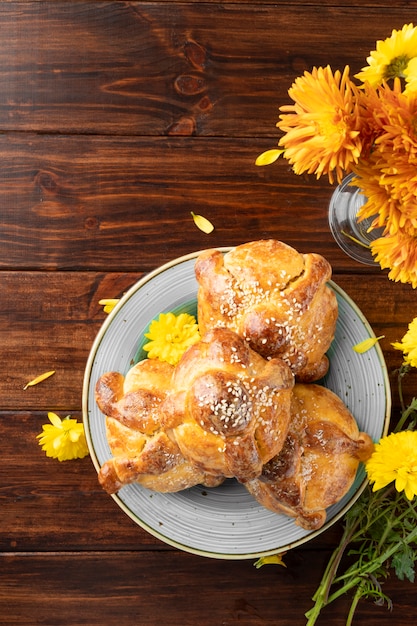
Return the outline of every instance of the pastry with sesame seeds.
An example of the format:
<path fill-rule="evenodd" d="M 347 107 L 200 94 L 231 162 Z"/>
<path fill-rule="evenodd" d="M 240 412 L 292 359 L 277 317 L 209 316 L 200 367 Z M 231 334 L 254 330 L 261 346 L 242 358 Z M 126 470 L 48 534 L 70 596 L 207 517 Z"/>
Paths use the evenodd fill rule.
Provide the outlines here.
<path fill-rule="evenodd" d="M 175 368 L 172 381 L 173 389 L 165 404 L 167 424 L 172 427 L 176 441 L 184 457 L 191 461 L 204 472 L 236 479 L 243 482 L 260 475 L 263 465 L 279 452 L 287 435 L 290 417 L 291 392 L 294 385 L 294 376 L 288 365 L 281 359 L 266 360 L 252 349 L 239 335 L 227 328 L 216 328 L 207 332 L 200 341 L 189 348 Z"/>
<path fill-rule="evenodd" d="M 154 359 L 145 359 L 131 368 L 125 377 L 117 372 L 108 372 L 102 375 L 96 385 L 95 395 L 97 404 L 106 417 L 106 431 L 108 443 L 113 456 L 104 463 L 100 469 L 98 476 L 101 486 L 110 494 L 118 492 L 124 485 L 136 482 L 149 489 L 160 492 L 176 492 L 201 483 L 209 488 L 219 485 L 225 479 L 221 476 L 208 475 L 193 463 L 185 459 L 176 443 L 171 430 L 164 425 L 162 406 L 171 388 L 173 365 Z"/>
<path fill-rule="evenodd" d="M 261 505 L 277 513 L 283 513 L 295 518 L 297 524 L 305 529 L 314 530 L 322 527 L 326 520 L 326 508 L 335 504 L 348 492 L 354 481 L 360 461 L 368 460 L 375 446 L 367 433 L 360 432 L 353 416 L 338 396 L 328 389 L 316 384 L 296 384 L 293 388 L 291 410 L 291 423 L 286 441 L 280 453 L 264 466 L 261 476 L 245 484 L 248 490 Z"/>
<path fill-rule="evenodd" d="M 280 357 L 289 365 L 299 382 L 311 382 L 319 380 L 326 374 L 329 364 L 326 353 L 334 337 L 338 312 L 336 296 L 327 283 L 331 277 L 331 266 L 325 258 L 315 253 L 302 254 L 286 244 L 276 240 L 271 239 L 250 242 L 238 246 L 225 253 L 215 249 L 202 252 L 196 260 L 195 271 L 198 284 L 198 321 L 201 334 L 215 327 L 227 327 L 242 336 L 252 349 L 267 359 Z"/>

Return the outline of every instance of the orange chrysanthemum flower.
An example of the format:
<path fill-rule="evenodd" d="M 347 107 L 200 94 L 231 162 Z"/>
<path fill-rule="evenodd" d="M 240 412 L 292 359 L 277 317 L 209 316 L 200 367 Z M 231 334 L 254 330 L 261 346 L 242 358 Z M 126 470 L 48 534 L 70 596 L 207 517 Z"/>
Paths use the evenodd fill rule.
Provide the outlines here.
<path fill-rule="evenodd" d="M 402 93 L 400 81 L 396 80 L 392 89 L 385 84 L 376 89 L 366 85 L 362 99 L 363 107 L 367 112 L 367 125 L 373 128 L 374 144 L 370 154 L 354 166 L 354 171 L 360 179 L 359 184 L 368 200 L 359 213 L 359 219 L 375 217 L 372 227 L 385 227 L 387 232 L 394 236 L 400 229 L 413 236 L 417 228 L 417 93 Z"/>
<path fill-rule="evenodd" d="M 383 227 L 387 233 L 394 235 L 400 230 L 412 235 L 417 231 L 417 167 L 403 162 L 399 159 L 393 164 L 376 150 L 368 160 L 360 162 L 354 169 L 358 177 L 355 181 L 366 198 L 366 202 L 361 207 L 358 212 L 358 220 L 373 219 L 370 229 Z"/>
<path fill-rule="evenodd" d="M 380 180 L 381 172 L 377 164 L 371 158 L 365 161 L 361 160 L 354 170 L 357 177 L 353 182 L 359 186 L 366 200 L 359 210 L 357 216 L 359 222 L 366 219 L 373 219 L 370 229 L 386 227 L 387 222 L 396 211 L 396 207 L 386 188 L 380 184 Z"/>
<path fill-rule="evenodd" d="M 372 253 L 382 269 L 390 269 L 388 276 L 393 281 L 411 284 L 413 288 L 417 288 L 417 230 L 414 236 L 399 231 L 394 235 L 387 235 L 379 238 L 370 244 Z"/>
<path fill-rule="evenodd" d="M 417 93 L 411 92 L 406 93 L 401 91 L 400 79 L 396 79 L 392 90 L 386 83 L 377 89 L 378 96 L 377 101 L 373 100 L 373 117 L 379 128 L 375 142 L 382 153 L 387 151 L 406 155 L 410 161 L 417 162 Z"/>
<path fill-rule="evenodd" d="M 337 71 L 333 74 L 331 67 L 317 68 L 297 78 L 288 92 L 295 104 L 280 107 L 283 114 L 276 126 L 286 134 L 278 142 L 285 150 L 285 157 L 291 164 L 296 174 L 313 173 L 318 177 L 327 173 L 330 183 L 334 183 L 334 174 L 339 183 L 352 164 L 357 162 L 362 150 L 362 140 L 360 135 L 361 119 L 359 113 L 358 94 L 359 90 L 349 78 L 349 66 L 345 67 L 343 74 Z"/>

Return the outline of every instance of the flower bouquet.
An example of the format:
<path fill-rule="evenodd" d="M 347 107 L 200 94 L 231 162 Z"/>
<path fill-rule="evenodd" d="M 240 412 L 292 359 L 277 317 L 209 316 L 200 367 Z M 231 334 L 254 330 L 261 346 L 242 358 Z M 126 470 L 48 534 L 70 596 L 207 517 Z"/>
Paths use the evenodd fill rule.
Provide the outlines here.
<path fill-rule="evenodd" d="M 413 398 L 407 406 L 403 401 L 402 382 L 409 369 L 417 366 L 417 317 L 411 323 L 401 342 L 397 342 L 392 345 L 403 352 L 403 362 L 398 372 L 398 388 L 402 409 L 399 421 L 391 434 L 384 437 L 376 444 L 373 454 L 366 463 L 366 470 L 370 483 L 356 503 L 346 514 L 344 520 L 344 531 L 339 544 L 331 556 L 319 585 L 313 597 L 314 606 L 306 613 L 307 626 L 313 626 L 317 621 L 324 607 L 348 592 L 354 592 L 345 626 L 352 624 L 356 608 L 361 598 L 373 599 L 376 605 L 386 604 L 391 610 L 392 602 L 383 590 L 383 582 L 392 572 L 401 580 L 415 581 L 415 564 L 417 557 L 417 400 Z M 345 554 L 351 557 L 351 563 L 342 573 L 342 559 Z"/>
<path fill-rule="evenodd" d="M 316 68 L 297 78 L 288 92 L 294 103 L 280 107 L 281 113 L 277 126 L 283 134 L 279 140 L 277 149 L 268 150 L 257 157 L 256 165 L 270 165 L 282 155 L 292 166 L 296 174 L 315 174 L 317 178 L 327 174 L 330 183 L 341 182 L 346 174 L 353 173 L 352 185 L 358 186 L 365 198 L 357 216 L 358 221 L 370 219 L 369 230 L 382 229 L 382 234 L 370 243 L 371 253 L 382 269 L 389 268 L 389 279 L 417 286 L 417 28 L 408 23 L 399 31 L 393 30 L 391 37 L 377 42 L 376 48 L 367 59 L 368 65 L 355 75 L 357 83 L 352 80 L 349 67 L 333 72 L 330 66 Z"/>
<path fill-rule="evenodd" d="M 389 279 L 417 286 L 417 28 L 408 23 L 399 31 L 393 30 L 391 37 L 377 42 L 376 48 L 367 59 L 368 65 L 355 75 L 357 83 L 350 78 L 350 68 L 333 72 L 330 66 L 315 68 L 296 79 L 288 93 L 294 104 L 280 106 L 281 114 L 277 126 L 283 133 L 276 148 L 262 153 L 256 160 L 257 165 L 269 165 L 282 156 L 287 159 L 296 174 L 327 175 L 330 183 L 340 183 L 346 175 L 351 174 L 351 184 L 359 188 L 364 201 L 356 217 L 358 221 L 370 220 L 369 229 L 381 233 L 370 243 L 371 253 L 382 269 L 389 268 Z M 409 370 L 417 367 L 417 318 L 414 318 L 401 342 L 392 345 L 403 352 L 403 363 L 398 372 L 398 386 L 401 405 L 401 415 L 393 431 L 378 442 L 366 466 L 369 483 L 359 499 L 344 517 L 344 530 L 339 544 L 331 556 L 313 599 L 313 606 L 306 614 L 307 626 L 313 626 L 326 606 L 349 591 L 353 593 L 346 625 L 351 626 L 359 599 L 371 598 L 379 605 L 386 603 L 391 609 L 391 601 L 383 591 L 382 583 L 392 571 L 399 579 L 414 582 L 417 551 L 417 398 L 406 404 L 403 399 L 402 380 Z M 282 553 L 256 561 L 256 568 L 268 563 L 283 564 Z M 352 346 L 358 352 L 364 352 L 372 346 Z M 344 555 L 349 555 L 349 564 L 345 566 Z"/>

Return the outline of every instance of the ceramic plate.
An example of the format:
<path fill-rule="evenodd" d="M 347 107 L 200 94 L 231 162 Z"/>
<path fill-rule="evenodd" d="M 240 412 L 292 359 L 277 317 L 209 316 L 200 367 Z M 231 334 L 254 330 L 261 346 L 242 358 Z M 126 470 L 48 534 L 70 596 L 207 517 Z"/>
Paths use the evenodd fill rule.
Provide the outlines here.
<path fill-rule="evenodd" d="M 294 547 L 318 535 L 343 515 L 358 497 L 366 484 L 365 472 L 361 465 L 354 483 L 348 494 L 337 504 L 329 508 L 326 524 L 317 531 L 308 531 L 298 527 L 291 518 L 270 512 L 257 503 L 241 484 L 229 479 L 219 487 L 210 489 L 199 486 L 174 494 L 155 493 L 136 484 L 125 486 L 113 497 L 123 511 L 144 529 L 166 543 L 185 551 L 214 558 L 231 559 L 256 558 Z M 197 288 L 194 265 L 198 252 L 177 259 L 148 274 L 131 288 L 107 317 L 93 345 L 86 368 L 83 393 L 83 410 L 85 430 L 92 459 L 97 470 L 111 455 L 106 436 L 105 419 L 95 404 L 94 389 L 98 379 L 105 371 L 117 371 L 125 374 L 141 354 L 143 335 L 151 320 L 168 311 L 195 311 Z M 378 344 L 361 356 L 352 350 L 352 345 L 375 335 L 363 314 L 345 292 L 334 283 L 329 282 L 338 299 L 339 314 L 335 337 L 328 354 L 331 365 L 327 376 L 319 382 L 332 390 L 344 401 L 355 417 L 361 430 L 366 431 L 375 441 L 387 432 L 390 412 L 390 388 L 383 355 Z"/>

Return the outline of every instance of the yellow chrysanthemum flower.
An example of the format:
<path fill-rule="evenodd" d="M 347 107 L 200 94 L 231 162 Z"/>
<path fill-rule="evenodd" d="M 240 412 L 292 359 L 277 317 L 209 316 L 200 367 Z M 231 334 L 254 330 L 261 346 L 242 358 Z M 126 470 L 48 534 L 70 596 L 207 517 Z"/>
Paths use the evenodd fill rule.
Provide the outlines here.
<path fill-rule="evenodd" d="M 384 81 L 396 77 L 405 78 L 407 69 L 410 60 L 417 56 L 417 28 L 411 24 L 407 24 L 399 31 L 394 29 L 390 37 L 376 42 L 376 50 L 372 51 L 366 60 L 368 64 L 355 76 L 364 83 L 367 82 L 374 86 L 380 84 Z"/>
<path fill-rule="evenodd" d="M 417 495 L 417 431 L 401 431 L 397 433 L 393 433 L 381 439 L 370 458 L 366 463 L 366 470 L 370 481 L 374 483 L 373 490 L 375 491 L 380 489 L 395 481 L 395 487 L 398 492 L 404 491 L 407 498 L 410 500 Z"/>
<path fill-rule="evenodd" d="M 162 361 L 166 361 L 172 365 L 176 365 L 185 351 L 192 345 L 200 340 L 200 336 L 195 317 L 186 313 L 182 313 L 176 317 L 172 312 L 166 314 L 161 313 L 158 320 L 153 320 L 150 325 L 149 330 L 144 336 L 152 341 L 142 347 L 147 352 L 149 358 L 157 358 Z"/>
<path fill-rule="evenodd" d="M 285 149 L 284 156 L 291 164 L 296 174 L 313 173 L 318 177 L 327 173 L 330 183 L 334 183 L 335 176 L 339 183 L 352 164 L 357 162 L 362 150 L 362 140 L 360 134 L 360 118 L 358 104 L 358 90 L 349 77 L 349 66 L 345 67 L 343 74 L 337 71 L 333 74 L 331 67 L 317 68 L 297 78 L 288 92 L 295 104 L 280 107 L 282 114 L 276 126 L 286 134 L 280 139 L 279 145 Z"/>
<path fill-rule="evenodd" d="M 412 320 L 412 321 L 409 325 L 407 331 L 400 342 L 392 342 L 393 347 L 403 352 L 404 362 L 409 365 L 417 368 L 417 317 Z"/>
<path fill-rule="evenodd" d="M 416 92 L 417 90 L 417 56 L 410 60 L 405 71 L 406 84 L 405 89 L 405 93 Z"/>
<path fill-rule="evenodd" d="M 37 437 L 42 448 L 48 457 L 56 458 L 60 461 L 70 460 L 85 457 L 89 452 L 85 437 L 84 428 L 82 423 L 78 423 L 76 419 L 72 419 L 68 416 L 63 420 L 53 412 L 49 412 L 48 417 L 51 423 L 42 426 L 42 432 Z"/>
<path fill-rule="evenodd" d="M 399 232 L 394 235 L 386 235 L 377 239 L 370 244 L 371 251 L 375 259 L 383 269 L 389 269 L 388 278 L 396 282 L 406 283 L 410 283 L 414 289 L 417 287 L 417 234 L 414 236 Z"/>

